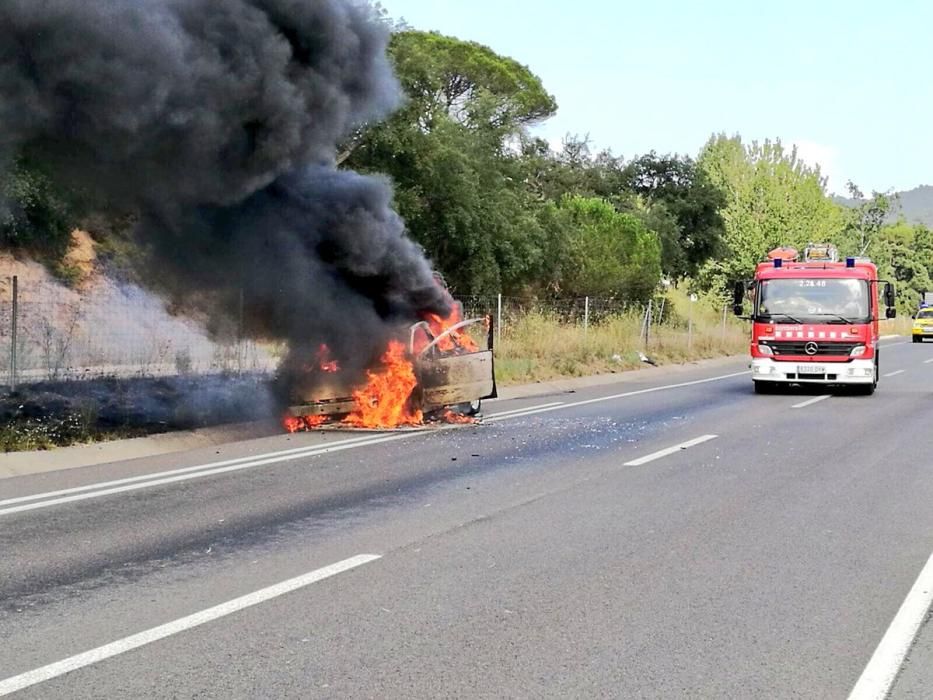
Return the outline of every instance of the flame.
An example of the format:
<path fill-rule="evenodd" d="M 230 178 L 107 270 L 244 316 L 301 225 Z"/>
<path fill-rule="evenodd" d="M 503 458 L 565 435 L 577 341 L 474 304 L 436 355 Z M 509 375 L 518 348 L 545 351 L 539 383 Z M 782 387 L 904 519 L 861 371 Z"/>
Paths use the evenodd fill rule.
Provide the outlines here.
<path fill-rule="evenodd" d="M 447 423 L 452 424 L 474 424 L 479 422 L 473 417 L 458 413 L 457 413 L 447 408 L 442 415 L 442 420 Z"/>
<path fill-rule="evenodd" d="M 362 388 L 352 393 L 356 409 L 342 422 L 356 427 L 373 428 L 393 428 L 405 425 L 420 425 L 424 421 L 421 409 L 412 409 L 410 399 L 417 383 L 414 367 L 409 357 L 404 344 L 393 339 L 381 359 L 380 368 L 367 371 L 368 383 Z"/>
<path fill-rule="evenodd" d="M 377 367 L 367 370 L 367 383 L 353 392 L 354 410 L 340 422 L 345 425 L 359 428 L 384 429 L 422 425 L 424 418 L 422 411 L 412 406 L 412 395 L 418 383 L 412 356 L 407 352 L 406 345 L 398 340 L 391 340 Z M 436 339 L 440 338 L 435 348 L 442 354 L 460 354 L 478 352 L 481 347 L 464 329 L 450 330 L 463 321 L 461 305 L 454 301 L 443 282 L 438 282 L 452 310 L 446 317 L 427 312 L 422 314 L 423 323 L 416 325 L 411 351 L 417 356 Z M 314 367 L 309 364 L 304 369 L 309 372 L 335 373 L 340 371 L 340 365 L 332 356 L 328 345 L 322 344 L 316 354 Z M 314 429 L 332 421 L 330 416 L 285 417 L 283 426 L 290 432 Z M 478 422 L 473 418 L 447 409 L 438 417 L 431 418 L 454 424 L 469 424 Z M 486 317 L 486 331 L 490 328 L 491 319 Z"/>
<path fill-rule="evenodd" d="M 287 416 L 283 419 L 283 424 L 288 433 L 293 433 L 303 431 L 312 430 L 329 422 L 329 417 L 322 415 L 308 415 L 299 417 Z"/>
<path fill-rule="evenodd" d="M 317 356 L 318 366 L 323 372 L 330 373 L 335 373 L 339 371 L 339 363 L 331 357 L 330 350 L 326 344 L 322 344 L 319 349 Z"/>
<path fill-rule="evenodd" d="M 454 331 L 441 339 L 437 346 L 441 352 L 448 353 L 460 350 L 467 352 L 479 352 L 479 345 L 469 335 L 462 330 Z M 451 328 L 463 320 L 459 305 L 452 303 L 452 312 L 446 317 L 442 317 L 436 314 L 428 313 L 424 315 L 424 320 L 428 325 L 433 336 L 438 338 Z"/>
<path fill-rule="evenodd" d="M 422 318 L 428 326 L 433 338 L 438 338 L 451 328 L 464 320 L 462 316 L 462 306 L 454 300 L 442 278 L 435 273 L 435 282 L 451 308 L 450 314 L 445 317 L 429 312 L 422 314 Z M 480 348 L 476 342 L 465 332 L 461 329 L 441 338 L 437 345 L 438 350 L 443 353 L 462 352 L 478 352 Z M 421 343 L 421 338 L 416 338 L 416 352 L 423 350 L 431 341 Z"/>

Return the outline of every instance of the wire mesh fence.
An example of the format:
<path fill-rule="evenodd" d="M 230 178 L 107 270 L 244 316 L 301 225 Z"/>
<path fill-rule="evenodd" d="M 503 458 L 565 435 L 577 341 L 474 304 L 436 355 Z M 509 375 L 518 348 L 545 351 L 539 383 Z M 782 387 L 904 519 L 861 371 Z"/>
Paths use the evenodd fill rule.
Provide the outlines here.
<path fill-rule="evenodd" d="M 497 296 L 469 296 L 460 298 L 466 316 L 493 316 L 505 330 L 518 319 L 533 314 L 545 315 L 565 324 L 597 323 L 606 318 L 628 313 L 644 313 L 646 306 L 643 302 L 634 302 L 616 298 L 581 297 L 577 298 L 544 298 Z"/>
<path fill-rule="evenodd" d="M 112 378 L 141 378 L 227 374 L 272 374 L 276 369 L 281 349 L 241 337 L 236 319 L 218 328 L 215 320 L 210 336 L 198 321 L 170 313 L 163 301 L 135 287 L 110 285 L 90 296 L 63 292 L 59 285 L 19 285 L 15 300 L 9 290 L 0 301 L 0 388 L 18 384 Z M 576 328 L 585 340 L 588 331 L 623 318 L 634 330 L 627 333 L 626 342 L 650 349 L 653 343 L 680 343 L 689 346 L 694 335 L 693 319 L 674 313 L 666 296 L 645 303 L 616 298 L 540 298 L 491 295 L 461 297 L 465 318 L 488 317 L 495 319 L 498 342 L 524 338 L 528 319 L 545 318 L 553 328 Z M 723 307 L 721 332 L 724 348 L 727 338 L 734 340 L 737 329 Z M 718 335 L 718 324 L 711 329 L 707 318 L 705 333 Z"/>
<path fill-rule="evenodd" d="M 461 298 L 467 317 L 489 315 L 497 320 L 497 372 L 504 381 L 533 381 L 545 377 L 596 373 L 640 366 L 642 362 L 677 362 L 744 352 L 747 345 L 748 326 L 733 316 L 727 303 L 711 298 L 688 297 L 682 290 L 669 290 L 646 302 L 613 297 L 592 297 L 549 299 L 495 296 Z"/>
<path fill-rule="evenodd" d="M 661 295 L 647 302 L 608 297 L 551 298 L 495 296 L 473 296 L 459 297 L 466 317 L 490 316 L 495 319 L 503 334 L 507 335 L 515 326 L 518 321 L 533 315 L 543 316 L 564 325 L 575 325 L 581 328 L 624 316 L 639 318 L 643 325 L 642 331 L 650 343 L 650 328 L 665 326 L 670 329 L 682 328 L 688 330 L 692 320 L 690 314 L 678 314 L 667 296 Z M 724 334 L 732 333 L 737 327 L 730 315 L 731 308 L 726 302 L 711 308 L 707 303 L 703 310 L 703 321 L 709 326 L 711 314 L 715 325 L 720 326 Z M 699 312 L 696 321 L 700 321 Z"/>
<path fill-rule="evenodd" d="M 269 372 L 275 369 L 276 360 L 267 348 L 238 336 L 234 328 L 209 336 L 196 321 L 171 315 L 159 299 L 132 287 L 114 287 L 86 299 L 75 295 L 64 296 L 53 289 L 18 286 L 17 298 L 0 299 L 0 386 L 10 387 L 16 384 L 118 377 L 155 377 L 228 373 Z"/>

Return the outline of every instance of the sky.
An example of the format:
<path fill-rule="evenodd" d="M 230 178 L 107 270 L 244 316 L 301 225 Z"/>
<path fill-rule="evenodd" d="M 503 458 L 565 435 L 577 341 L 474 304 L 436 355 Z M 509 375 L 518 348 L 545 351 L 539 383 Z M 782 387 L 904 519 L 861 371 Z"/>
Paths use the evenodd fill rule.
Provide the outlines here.
<path fill-rule="evenodd" d="M 671 1 L 590 0 L 529 2 L 521 0 L 381 0 L 389 15 L 416 27 L 482 43 L 532 68 L 558 103 L 560 112 L 535 130 L 557 146 L 566 134 L 589 136 L 592 146 L 629 158 L 651 150 L 695 156 L 713 133 L 741 134 L 745 141 L 779 138 L 785 145 L 797 144 L 799 154 L 829 177 L 829 190 L 843 194 L 850 179 L 864 191 L 904 190 L 933 182 L 933 3 L 911 0 L 893 0 L 887 5 L 860 0 L 790 0 L 766 4 L 743 0 Z"/>

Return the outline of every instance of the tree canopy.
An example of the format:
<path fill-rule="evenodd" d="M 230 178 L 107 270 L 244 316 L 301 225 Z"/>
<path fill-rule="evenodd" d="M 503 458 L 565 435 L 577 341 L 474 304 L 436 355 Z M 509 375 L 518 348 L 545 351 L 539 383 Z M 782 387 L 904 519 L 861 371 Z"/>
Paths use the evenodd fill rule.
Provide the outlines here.
<path fill-rule="evenodd" d="M 407 116 L 416 118 L 420 128 L 431 130 L 442 116 L 470 128 L 506 136 L 555 114 L 557 107 L 554 98 L 546 92 L 539 78 L 527 68 L 511 58 L 501 56 L 481 44 L 461 40 L 436 33 L 407 30 L 394 34 L 389 48 L 398 76 L 409 102 Z"/>
<path fill-rule="evenodd" d="M 361 133 L 343 167 L 389 175 L 396 187 L 396 205 L 412 233 L 458 293 L 550 293 L 565 289 L 635 290 L 648 295 L 660 277 L 659 270 L 646 291 L 642 273 L 657 269 L 661 254 L 655 245 L 629 251 L 634 260 L 654 256 L 647 266 L 637 268 L 624 265 L 619 246 L 644 246 L 644 237 L 656 239 L 656 234 L 630 215 L 614 220 L 608 231 L 618 238 L 613 252 L 623 278 L 591 284 L 559 256 L 572 251 L 578 264 L 592 271 L 605 262 L 586 259 L 585 254 L 606 255 L 592 236 L 594 220 L 580 214 L 565 196 L 597 197 L 613 213 L 612 201 L 634 200 L 635 196 L 624 190 L 623 163 L 607 153 L 592 157 L 584 144 L 570 140 L 563 153 L 554 155 L 546 145 L 527 136 L 527 126 L 553 113 L 557 107 L 537 77 L 526 68 L 480 45 L 430 33 L 403 30 L 394 36 L 391 49 L 400 81 L 410 98 L 405 106 L 388 120 Z"/>
<path fill-rule="evenodd" d="M 721 252 L 724 225 L 720 212 L 727 202 L 723 190 L 714 186 L 706 172 L 698 167 L 695 161 L 689 157 L 661 156 L 652 152 L 632 161 L 625 168 L 625 187 L 646 200 L 650 209 L 658 208 L 656 225 L 664 247 L 665 273 L 674 277 L 695 274 L 700 265 Z"/>
<path fill-rule="evenodd" d="M 784 245 L 802 248 L 809 242 L 837 242 L 845 227 L 845 214 L 825 193 L 825 181 L 818 168 L 811 167 L 799 159 L 795 147 L 788 151 L 779 141 L 743 143 L 740 137 L 713 136 L 702 151 L 698 162 L 712 184 L 725 195 L 725 205 L 721 210 L 724 228 L 722 256 L 710 260 L 700 274 L 707 286 L 725 287 L 729 280 L 741 279 L 750 275 L 758 261 L 771 249 Z"/>
<path fill-rule="evenodd" d="M 69 198 L 37 164 L 21 158 L 0 178 L 0 247 L 30 252 L 44 259 L 61 257 L 67 249 L 76 212 Z"/>

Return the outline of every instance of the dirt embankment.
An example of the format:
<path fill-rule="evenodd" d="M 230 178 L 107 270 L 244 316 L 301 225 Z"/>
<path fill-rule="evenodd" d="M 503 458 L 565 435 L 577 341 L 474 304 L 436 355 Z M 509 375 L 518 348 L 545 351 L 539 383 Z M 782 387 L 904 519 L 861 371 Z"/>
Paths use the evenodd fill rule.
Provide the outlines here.
<path fill-rule="evenodd" d="M 106 275 L 99 260 L 94 240 L 85 231 L 74 231 L 71 246 L 61 265 L 70 272 L 67 285 L 40 263 L 4 252 L 0 253 L 0 451 L 41 448 L 122 436 L 202 427 L 269 417 L 275 414 L 268 383 L 276 362 L 264 349 L 252 344 L 209 337 L 202 324 L 192 319 L 171 314 L 162 300 L 132 284 L 122 283 Z M 11 277 L 18 277 L 16 390 L 11 392 L 10 373 L 12 334 Z"/>

